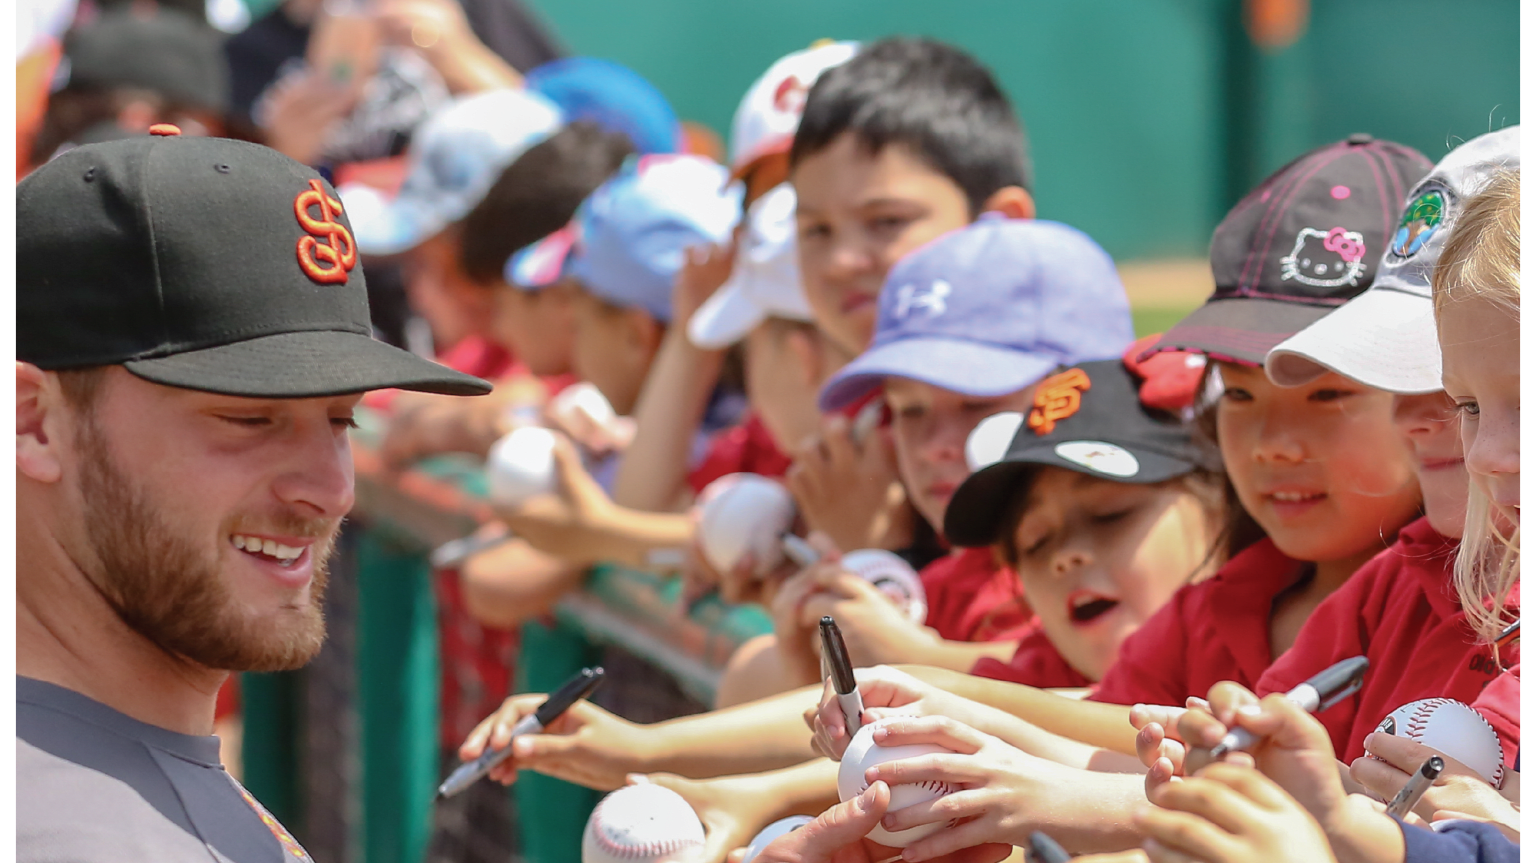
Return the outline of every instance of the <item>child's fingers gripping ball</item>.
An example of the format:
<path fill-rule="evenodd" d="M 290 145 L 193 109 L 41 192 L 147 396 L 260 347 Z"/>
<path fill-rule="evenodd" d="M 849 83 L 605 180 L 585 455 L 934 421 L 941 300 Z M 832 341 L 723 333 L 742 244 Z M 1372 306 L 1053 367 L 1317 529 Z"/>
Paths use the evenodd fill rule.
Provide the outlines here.
<path fill-rule="evenodd" d="M 886 723 L 877 722 L 865 726 L 856 733 L 842 757 L 838 774 L 838 788 L 840 800 L 847 801 L 859 796 L 869 785 L 865 778 L 867 769 L 883 763 L 908 759 L 923 755 L 948 753 L 952 750 L 933 744 L 914 744 L 882 747 L 873 740 L 874 731 Z M 928 781 L 922 783 L 893 785 L 890 790 L 889 812 L 933 800 L 958 790 L 947 783 Z M 946 827 L 942 821 L 897 831 L 888 831 L 878 824 L 867 834 L 867 838 L 878 844 L 894 848 L 904 848 Z"/>
<path fill-rule="evenodd" d="M 582 844 L 582 863 L 679 863 L 689 860 L 703 848 L 705 840 L 704 828 L 697 815 L 680 794 L 656 784 L 641 784 L 621 788 L 605 797 L 592 812 L 584 830 Z"/>
<path fill-rule="evenodd" d="M 1495 731 L 1479 713 L 1467 705 L 1449 698 L 1431 698 L 1411 702 L 1393 711 L 1377 728 L 1378 732 L 1387 732 L 1391 727 L 1393 735 L 1407 738 L 1440 752 L 1474 770 L 1495 788 L 1501 787 L 1504 775 L 1502 746 Z"/>

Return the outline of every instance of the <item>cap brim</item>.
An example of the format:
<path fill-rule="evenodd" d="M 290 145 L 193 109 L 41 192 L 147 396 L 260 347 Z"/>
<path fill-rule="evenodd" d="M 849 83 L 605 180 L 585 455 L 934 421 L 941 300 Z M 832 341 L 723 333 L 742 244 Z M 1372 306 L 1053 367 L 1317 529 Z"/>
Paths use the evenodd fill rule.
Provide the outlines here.
<path fill-rule="evenodd" d="M 1021 389 L 1039 380 L 1059 365 L 1056 358 L 978 343 L 931 336 L 921 336 L 891 342 L 871 349 L 846 366 L 830 379 L 820 394 L 819 403 L 822 411 L 836 411 L 862 397 L 880 385 L 886 377 L 907 378 L 947 390 L 975 397 L 1004 395 Z"/>
<path fill-rule="evenodd" d="M 1040 466 L 1051 466 L 1119 483 L 1134 484 L 1152 484 L 1182 476 L 1196 469 L 1197 463 L 1122 441 L 1107 438 L 1101 441 L 1081 442 L 1054 440 L 1010 454 L 1000 461 L 982 468 L 968 477 L 952 496 L 944 517 L 944 535 L 952 545 L 964 547 L 988 546 L 998 541 L 1007 527 L 1002 522 L 1007 508 L 1025 477 Z M 1067 459 L 1058 454 L 1057 447 L 1065 443 L 1108 443 L 1125 450 L 1135 457 L 1138 469 L 1132 476 L 1100 472 L 1085 464 Z"/>
<path fill-rule="evenodd" d="M 1408 394 L 1437 392 L 1442 389 L 1440 354 L 1431 298 L 1398 288 L 1376 286 L 1282 342 L 1269 353 L 1265 365 L 1268 376 L 1280 386 L 1302 386 L 1330 370 L 1365 385 L 1390 392 Z"/>
<path fill-rule="evenodd" d="M 739 341 L 766 318 L 766 314 L 746 294 L 743 280 L 733 277 L 703 304 L 688 321 L 688 335 L 691 342 L 698 347 L 710 350 L 722 349 Z"/>
<path fill-rule="evenodd" d="M 794 135 L 779 135 L 766 140 L 734 162 L 729 174 L 730 181 L 741 180 L 754 169 L 761 160 L 771 155 L 787 153 L 791 149 Z"/>
<path fill-rule="evenodd" d="M 1227 360 L 1263 367 L 1267 354 L 1277 345 L 1339 307 L 1248 297 L 1233 297 L 1209 301 L 1172 328 L 1154 345 L 1141 353 L 1137 360 L 1141 361 L 1158 352 L 1175 350 L 1200 352 L 1218 360 Z"/>
<path fill-rule="evenodd" d="M 142 378 L 165 385 L 230 395 L 260 398 L 299 398 L 331 396 L 394 388 L 453 395 L 484 395 L 493 387 L 482 379 L 461 373 L 359 333 L 329 330 L 284 333 L 158 358 L 128 361 L 124 364 L 129 371 Z"/>

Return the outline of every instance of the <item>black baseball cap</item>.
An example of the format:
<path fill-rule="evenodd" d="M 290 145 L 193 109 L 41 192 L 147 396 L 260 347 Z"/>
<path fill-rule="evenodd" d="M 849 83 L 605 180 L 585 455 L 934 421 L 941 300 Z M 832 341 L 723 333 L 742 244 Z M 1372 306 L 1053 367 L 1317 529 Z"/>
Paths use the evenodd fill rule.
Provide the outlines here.
<path fill-rule="evenodd" d="M 174 126 L 157 126 L 152 135 L 77 147 L 41 166 L 16 186 L 18 358 L 48 371 L 120 364 L 141 378 L 165 385 L 247 397 L 296 398 L 346 394 L 390 387 L 458 395 L 486 394 L 491 385 L 373 339 L 364 277 L 349 222 L 332 187 L 317 172 L 265 146 L 227 139 L 180 136 Z"/>
<path fill-rule="evenodd" d="M 1195 443 L 1180 414 L 1146 405 L 1142 393 L 1145 381 L 1122 360 L 1087 362 L 1060 371 L 1036 385 L 1031 409 L 1018 417 L 1015 433 L 1004 449 L 1000 440 L 987 444 L 976 439 L 987 432 L 986 424 L 977 428 L 967 446 L 968 455 L 990 462 L 977 468 L 955 492 L 945 513 L 944 534 L 953 545 L 967 547 L 991 545 L 1000 538 L 1007 507 L 1021 486 L 1043 464 L 1122 483 L 1151 484 L 1181 476 L 1211 463 L 1212 458 Z M 994 425 L 991 434 L 1006 434 L 1007 424 Z M 1203 357 L 1189 355 L 1190 363 L 1203 363 Z"/>
<path fill-rule="evenodd" d="M 1175 326 L 1149 351 L 1196 350 L 1218 359 L 1263 366 L 1268 350 L 1368 288 L 1395 229 L 1401 200 L 1433 167 L 1426 157 L 1407 146 L 1358 134 L 1306 153 L 1271 175 L 1232 209 L 1213 233 L 1210 258 L 1216 289 L 1206 303 Z"/>
<path fill-rule="evenodd" d="M 223 35 L 205 23 L 177 10 L 154 5 L 131 4 L 104 12 L 95 20 L 72 30 L 65 38 L 64 51 L 69 87 L 93 89 L 132 87 L 153 91 L 174 102 L 222 114 L 229 110 L 229 69 L 222 50 Z"/>

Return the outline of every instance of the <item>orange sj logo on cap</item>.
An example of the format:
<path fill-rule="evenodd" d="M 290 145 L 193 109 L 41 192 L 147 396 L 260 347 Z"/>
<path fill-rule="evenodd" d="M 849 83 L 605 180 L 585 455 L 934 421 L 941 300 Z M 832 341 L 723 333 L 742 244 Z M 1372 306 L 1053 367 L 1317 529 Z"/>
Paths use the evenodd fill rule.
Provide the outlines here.
<path fill-rule="evenodd" d="M 297 246 L 298 261 L 305 274 L 319 284 L 346 284 L 350 270 L 356 265 L 357 255 L 355 243 L 348 228 L 333 217 L 343 212 L 340 201 L 329 196 L 320 180 L 310 179 L 308 190 L 298 194 L 294 203 L 297 218 L 307 235 L 299 239 Z M 315 218 L 310 211 L 311 206 L 319 209 L 319 219 Z"/>
<path fill-rule="evenodd" d="M 1066 372 L 1047 378 L 1037 386 L 1027 424 L 1040 437 L 1052 432 L 1057 422 L 1073 415 L 1080 409 L 1082 392 L 1091 389 L 1091 382 L 1087 374 L 1080 369 L 1072 369 Z"/>

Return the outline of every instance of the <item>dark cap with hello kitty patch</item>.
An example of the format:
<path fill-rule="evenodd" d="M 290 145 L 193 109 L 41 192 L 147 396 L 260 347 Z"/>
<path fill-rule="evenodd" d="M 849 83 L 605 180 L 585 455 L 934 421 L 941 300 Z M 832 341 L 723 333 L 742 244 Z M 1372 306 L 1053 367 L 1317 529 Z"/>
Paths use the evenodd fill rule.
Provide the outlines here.
<path fill-rule="evenodd" d="M 1216 290 L 1206 303 L 1174 327 L 1142 356 L 1168 350 L 1200 351 L 1216 359 L 1263 366 L 1268 350 L 1368 288 L 1397 223 L 1403 196 L 1433 168 L 1427 157 L 1404 145 L 1359 134 L 1304 154 L 1267 178 L 1228 213 L 1213 234 L 1210 257 Z"/>
<path fill-rule="evenodd" d="M 151 135 L 77 147 L 48 162 L 19 183 L 16 190 L 17 359 L 51 371 L 120 364 L 138 377 L 167 386 L 255 398 L 301 398 L 348 394 L 389 387 L 462 395 L 484 394 L 491 385 L 373 339 L 363 272 L 348 217 L 331 186 L 318 173 L 265 146 L 227 139 L 181 136 L 176 126 L 152 126 Z"/>

